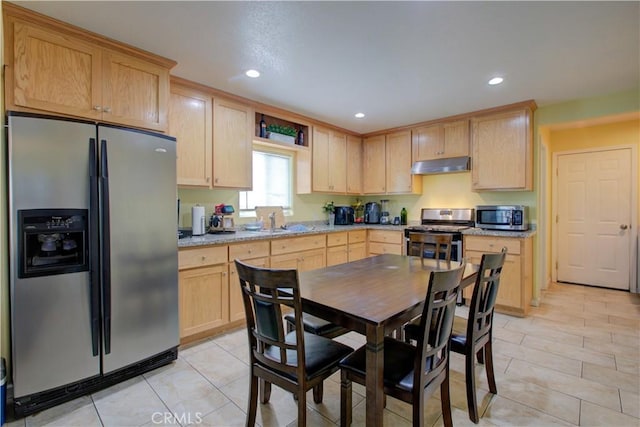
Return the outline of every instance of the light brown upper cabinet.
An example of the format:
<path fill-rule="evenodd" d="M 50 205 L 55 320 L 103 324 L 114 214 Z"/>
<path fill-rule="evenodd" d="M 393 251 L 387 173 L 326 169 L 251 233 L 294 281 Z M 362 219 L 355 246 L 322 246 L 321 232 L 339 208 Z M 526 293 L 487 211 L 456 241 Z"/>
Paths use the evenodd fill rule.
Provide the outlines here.
<path fill-rule="evenodd" d="M 324 127 L 314 126 L 313 131 L 312 160 L 312 191 L 317 192 L 346 193 L 347 167 L 347 138 L 345 134 Z"/>
<path fill-rule="evenodd" d="M 90 119 L 165 132 L 167 128 L 167 115 L 169 96 L 169 70 L 176 62 L 114 42 L 78 28 L 61 24 L 48 18 L 5 3 L 4 8 L 5 20 L 6 106 L 8 110 L 45 112 Z"/>
<path fill-rule="evenodd" d="M 368 194 L 420 194 L 422 189 L 422 177 L 411 174 L 412 161 L 411 132 L 407 130 L 366 138 L 363 143 L 363 193 Z"/>
<path fill-rule="evenodd" d="M 434 159 L 467 156 L 469 155 L 469 120 L 462 120 L 453 122 L 437 123 L 412 129 L 412 139 L 413 161 L 433 160 Z"/>
<path fill-rule="evenodd" d="M 213 105 L 213 188 L 222 188 L 252 189 L 252 139 L 254 124 L 254 117 L 251 107 L 221 98 L 214 98 Z"/>
<path fill-rule="evenodd" d="M 208 94 L 180 86 L 172 82 L 169 108 L 168 133 L 177 138 L 177 185 L 182 186 L 211 188 L 212 174 L 212 97 Z"/>
<path fill-rule="evenodd" d="M 411 132 L 407 130 L 388 134 L 386 136 L 386 194 L 396 194 L 421 193 L 422 189 L 422 177 L 411 174 L 412 163 L 411 144 Z"/>
<path fill-rule="evenodd" d="M 347 137 L 347 155 L 346 171 L 347 187 L 346 189 L 348 194 L 362 194 L 362 140 L 363 139 L 349 135 Z"/>
<path fill-rule="evenodd" d="M 363 194 L 386 194 L 386 156 L 385 151 L 386 143 L 386 139 L 385 135 L 380 135 L 363 139 Z"/>
<path fill-rule="evenodd" d="M 531 121 L 532 111 L 528 108 L 519 109 L 471 118 L 472 178 L 472 187 L 473 191 L 496 190 L 513 190 L 529 191 L 533 189 L 533 177 L 532 136 Z"/>

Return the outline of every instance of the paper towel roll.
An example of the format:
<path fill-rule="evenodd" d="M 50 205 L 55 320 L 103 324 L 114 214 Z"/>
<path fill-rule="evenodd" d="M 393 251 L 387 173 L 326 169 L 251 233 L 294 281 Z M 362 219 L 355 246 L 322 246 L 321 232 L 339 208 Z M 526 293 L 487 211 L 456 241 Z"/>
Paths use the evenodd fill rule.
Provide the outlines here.
<path fill-rule="evenodd" d="M 205 210 L 204 206 L 195 205 L 197 206 L 192 207 L 192 235 L 202 235 L 206 233 L 205 224 Z"/>

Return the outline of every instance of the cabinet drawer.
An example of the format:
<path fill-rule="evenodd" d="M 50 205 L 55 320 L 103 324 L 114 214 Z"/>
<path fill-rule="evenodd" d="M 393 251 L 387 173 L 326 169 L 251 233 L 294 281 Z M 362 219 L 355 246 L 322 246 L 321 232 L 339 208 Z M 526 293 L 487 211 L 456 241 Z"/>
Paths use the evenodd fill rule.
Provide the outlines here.
<path fill-rule="evenodd" d="M 382 254 L 391 254 L 402 255 L 402 247 L 401 245 L 385 243 L 375 242 L 369 242 L 369 253 L 373 255 Z"/>
<path fill-rule="evenodd" d="M 516 238 L 487 237 L 481 236 L 464 236 L 464 250 L 486 252 L 500 252 L 503 247 L 507 247 L 508 253 L 513 255 L 520 254 L 520 244 L 521 240 Z"/>
<path fill-rule="evenodd" d="M 180 249 L 178 253 L 178 260 L 179 270 L 218 264 L 224 263 L 228 263 L 228 246 L 212 246 L 210 247 L 198 248 Z"/>
<path fill-rule="evenodd" d="M 271 240 L 271 254 L 275 255 L 296 252 L 313 249 L 325 248 L 326 244 L 326 234 L 322 234 L 318 235 L 293 238 Z"/>
<path fill-rule="evenodd" d="M 229 245 L 229 261 L 232 262 L 236 259 L 249 259 L 261 257 L 269 257 L 269 241 L 254 241 L 256 242 Z"/>
<path fill-rule="evenodd" d="M 352 231 L 348 232 L 348 243 L 350 244 L 357 243 L 366 242 L 366 230 L 358 230 L 356 231 Z"/>
<path fill-rule="evenodd" d="M 369 230 L 369 241 L 372 242 L 389 243 L 398 245 L 402 245 L 403 236 L 402 232 L 381 230 Z"/>
<path fill-rule="evenodd" d="M 347 244 L 348 240 L 348 236 L 347 232 L 342 232 L 338 233 L 331 233 L 327 234 L 327 246 L 330 247 L 343 245 Z"/>

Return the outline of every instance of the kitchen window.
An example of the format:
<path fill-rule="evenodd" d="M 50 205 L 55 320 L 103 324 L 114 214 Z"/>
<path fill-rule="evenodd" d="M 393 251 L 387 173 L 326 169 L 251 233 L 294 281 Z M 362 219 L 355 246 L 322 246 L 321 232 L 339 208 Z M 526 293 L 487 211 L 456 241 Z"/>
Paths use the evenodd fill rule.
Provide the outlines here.
<path fill-rule="evenodd" d="M 292 169 L 293 159 L 292 155 L 253 150 L 253 191 L 239 191 L 239 208 L 246 213 L 253 212 L 256 206 L 281 206 L 285 209 L 291 209 L 292 193 Z"/>

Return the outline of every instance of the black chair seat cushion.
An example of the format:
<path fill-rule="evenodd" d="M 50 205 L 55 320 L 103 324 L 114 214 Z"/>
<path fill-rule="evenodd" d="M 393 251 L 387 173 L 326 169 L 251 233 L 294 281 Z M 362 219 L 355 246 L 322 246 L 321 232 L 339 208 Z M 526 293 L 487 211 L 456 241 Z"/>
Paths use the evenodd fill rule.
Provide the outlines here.
<path fill-rule="evenodd" d="M 418 335 L 421 333 L 420 326 L 419 321 L 420 323 L 420 317 L 414 319 L 410 322 L 404 325 L 404 332 L 405 336 L 411 339 L 417 340 Z"/>
<path fill-rule="evenodd" d="M 323 336 L 331 334 L 346 329 L 340 326 L 309 314 L 303 314 L 302 319 L 303 326 L 305 331 L 311 333 Z M 295 316 L 292 314 L 288 314 L 284 316 L 284 319 L 292 324 L 295 324 Z"/>
<path fill-rule="evenodd" d="M 464 353 L 466 344 L 467 342 L 466 335 L 464 335 L 452 333 L 450 341 L 451 349 L 451 351 L 453 351 L 457 353 Z"/>
<path fill-rule="evenodd" d="M 413 386 L 413 371 L 415 355 L 417 350 L 415 346 L 397 340 L 389 337 L 385 337 L 384 346 L 384 385 L 388 387 L 401 388 L 411 392 Z M 366 350 L 364 345 L 357 350 L 343 359 L 340 363 L 340 368 L 352 371 L 364 377 L 366 372 Z M 426 370 L 430 370 L 432 358 L 428 358 L 426 365 Z"/>
<path fill-rule="evenodd" d="M 330 339 L 310 333 L 304 332 L 305 355 L 306 359 L 305 363 L 306 367 L 307 379 L 311 379 L 320 374 L 335 367 L 344 357 L 353 352 L 351 347 Z M 265 351 L 266 356 L 276 361 L 280 361 L 280 353 L 279 348 L 272 346 Z M 295 350 L 287 350 L 287 364 L 293 366 L 297 366 L 297 354 Z M 293 344 L 296 342 L 296 332 L 292 331 L 285 336 L 285 342 Z M 281 374 L 293 380 L 297 380 L 296 375 L 282 371 Z"/>

